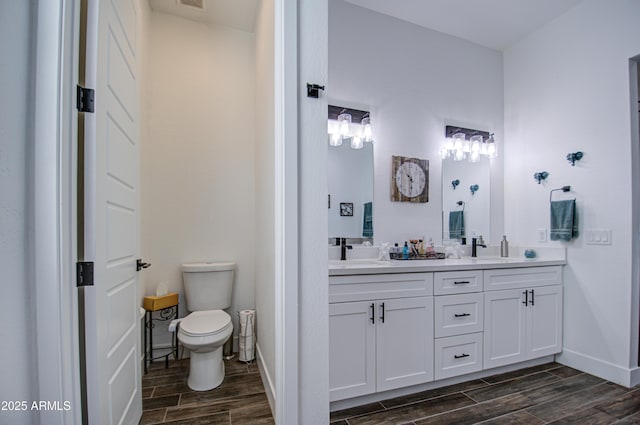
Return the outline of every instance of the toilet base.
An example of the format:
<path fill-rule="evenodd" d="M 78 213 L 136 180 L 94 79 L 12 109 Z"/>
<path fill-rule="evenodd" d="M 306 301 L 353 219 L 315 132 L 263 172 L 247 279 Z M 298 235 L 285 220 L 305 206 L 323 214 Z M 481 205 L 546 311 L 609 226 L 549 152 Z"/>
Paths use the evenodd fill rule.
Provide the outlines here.
<path fill-rule="evenodd" d="M 223 381 L 225 373 L 224 364 L 222 358 L 222 345 L 214 350 L 209 352 L 190 352 L 190 369 L 187 383 L 190 388 L 195 391 L 205 391 L 213 389 L 219 386 Z"/>

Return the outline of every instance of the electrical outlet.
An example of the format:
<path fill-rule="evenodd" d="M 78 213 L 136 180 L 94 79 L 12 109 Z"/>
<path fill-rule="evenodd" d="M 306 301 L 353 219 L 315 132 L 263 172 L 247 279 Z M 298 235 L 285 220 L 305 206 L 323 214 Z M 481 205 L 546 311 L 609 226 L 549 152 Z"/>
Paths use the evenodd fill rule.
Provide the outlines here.
<path fill-rule="evenodd" d="M 547 229 L 545 228 L 541 228 L 537 229 L 537 242 L 547 242 Z"/>

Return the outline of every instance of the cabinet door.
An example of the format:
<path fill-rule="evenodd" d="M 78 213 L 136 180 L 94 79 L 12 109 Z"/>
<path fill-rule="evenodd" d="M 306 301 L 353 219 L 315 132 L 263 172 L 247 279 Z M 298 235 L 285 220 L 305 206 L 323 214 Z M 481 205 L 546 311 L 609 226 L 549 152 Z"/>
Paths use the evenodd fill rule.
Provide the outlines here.
<path fill-rule="evenodd" d="M 517 289 L 489 292 L 485 293 L 484 353 L 483 362 L 485 369 L 506 365 L 526 360 L 525 341 L 525 327 L 524 322 L 527 309 L 524 305 L 524 290 Z"/>
<path fill-rule="evenodd" d="M 339 400 L 367 394 L 375 392 L 375 332 L 376 326 L 372 321 L 374 312 L 371 306 L 375 306 L 374 302 L 350 302 L 329 304 L 329 367 L 330 401 Z"/>
<path fill-rule="evenodd" d="M 527 316 L 526 323 L 526 345 L 527 359 L 532 359 L 560 352 L 562 347 L 562 286 L 556 285 L 531 288 L 528 295 L 529 305 L 526 309 Z"/>
<path fill-rule="evenodd" d="M 377 391 L 388 390 L 426 382 L 433 380 L 433 297 L 417 297 L 411 298 L 382 300 L 377 302 L 378 312 L 376 319 L 377 385 Z"/>

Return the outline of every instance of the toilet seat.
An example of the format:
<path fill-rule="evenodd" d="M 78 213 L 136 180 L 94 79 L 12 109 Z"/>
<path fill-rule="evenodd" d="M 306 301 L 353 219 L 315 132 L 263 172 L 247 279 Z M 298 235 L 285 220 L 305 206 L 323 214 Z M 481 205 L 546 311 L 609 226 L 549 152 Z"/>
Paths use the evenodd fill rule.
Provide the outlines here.
<path fill-rule="evenodd" d="M 186 336 L 201 337 L 213 336 L 217 334 L 223 333 L 232 325 L 230 315 L 222 310 L 211 310 L 207 311 L 199 311 L 193 312 L 180 321 L 180 333 Z"/>

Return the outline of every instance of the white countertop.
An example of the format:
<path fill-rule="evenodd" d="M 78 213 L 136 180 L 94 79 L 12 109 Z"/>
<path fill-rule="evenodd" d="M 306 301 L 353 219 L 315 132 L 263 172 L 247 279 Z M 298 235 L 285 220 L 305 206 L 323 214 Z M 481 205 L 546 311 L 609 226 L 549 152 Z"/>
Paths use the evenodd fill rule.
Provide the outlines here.
<path fill-rule="evenodd" d="M 336 276 L 366 274 L 407 273 L 466 270 L 535 267 L 563 265 L 567 264 L 566 257 L 564 249 L 544 250 L 536 249 L 538 256 L 533 259 L 526 259 L 518 248 L 512 251 L 518 256 L 504 258 L 497 256 L 480 256 L 476 258 L 464 257 L 457 259 L 452 258 L 437 260 L 401 260 L 379 261 L 374 258 L 360 258 L 343 261 L 333 259 L 329 259 L 329 276 Z"/>

